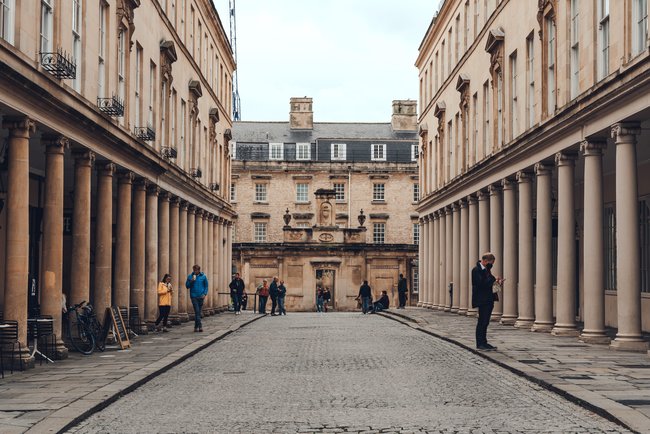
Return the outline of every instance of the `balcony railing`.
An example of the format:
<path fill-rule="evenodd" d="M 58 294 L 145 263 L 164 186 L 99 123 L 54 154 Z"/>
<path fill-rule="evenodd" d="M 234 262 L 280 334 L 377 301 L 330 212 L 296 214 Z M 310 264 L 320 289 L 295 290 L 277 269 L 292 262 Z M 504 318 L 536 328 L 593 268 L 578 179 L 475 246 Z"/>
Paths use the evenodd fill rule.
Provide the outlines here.
<path fill-rule="evenodd" d="M 155 132 L 151 126 L 148 126 L 144 127 L 135 127 L 134 130 L 134 135 L 139 139 L 145 141 L 151 141 L 155 140 Z"/>
<path fill-rule="evenodd" d="M 162 147 L 161 150 L 161 156 L 166 159 L 173 159 L 177 158 L 177 151 L 175 148 L 171 147 Z"/>
<path fill-rule="evenodd" d="M 56 52 L 40 52 L 42 67 L 58 79 L 76 79 L 76 63 L 70 56 L 59 48 Z"/>
<path fill-rule="evenodd" d="M 124 102 L 117 95 L 113 95 L 109 98 L 97 98 L 97 106 L 101 112 L 113 117 L 120 117 L 124 116 Z"/>

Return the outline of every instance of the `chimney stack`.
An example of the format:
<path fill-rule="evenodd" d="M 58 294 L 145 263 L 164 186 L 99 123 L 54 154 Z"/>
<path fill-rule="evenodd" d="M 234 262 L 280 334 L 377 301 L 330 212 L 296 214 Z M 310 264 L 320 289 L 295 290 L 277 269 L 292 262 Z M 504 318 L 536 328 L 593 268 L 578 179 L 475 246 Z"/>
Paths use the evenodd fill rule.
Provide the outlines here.
<path fill-rule="evenodd" d="M 393 100 L 392 105 L 393 108 L 391 122 L 392 131 L 417 131 L 417 101 L 411 100 Z"/>
<path fill-rule="evenodd" d="M 297 97 L 292 97 L 290 100 L 290 128 L 293 130 L 313 130 L 313 125 L 312 98 L 305 97 L 301 98 Z"/>

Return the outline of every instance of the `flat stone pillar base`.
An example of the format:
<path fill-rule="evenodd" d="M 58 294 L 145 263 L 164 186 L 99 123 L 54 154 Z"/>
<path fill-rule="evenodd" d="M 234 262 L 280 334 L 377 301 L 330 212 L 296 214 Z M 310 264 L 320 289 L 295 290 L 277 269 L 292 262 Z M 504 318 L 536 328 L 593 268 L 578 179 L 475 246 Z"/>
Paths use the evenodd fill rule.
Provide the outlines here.
<path fill-rule="evenodd" d="M 645 341 L 641 338 L 622 338 L 616 337 L 610 344 L 610 348 L 615 350 L 637 352 L 647 352 L 649 348 L 648 342 Z"/>
<path fill-rule="evenodd" d="M 189 320 L 189 318 L 188 313 L 179 313 L 178 316 L 181 322 L 181 323 L 188 322 Z"/>
<path fill-rule="evenodd" d="M 514 327 L 517 328 L 527 329 L 531 329 L 534 323 L 534 319 L 520 319 L 518 318 L 514 324 Z"/>
<path fill-rule="evenodd" d="M 458 310 L 458 314 L 461 315 L 467 316 L 466 315 L 468 314 L 468 310 L 464 308 L 461 308 Z"/>
<path fill-rule="evenodd" d="M 607 336 L 604 332 L 600 333 L 596 332 L 590 333 L 585 333 L 584 330 L 580 336 L 579 335 L 579 340 L 585 343 L 593 344 L 608 345 L 611 343 L 611 338 Z"/>
<path fill-rule="evenodd" d="M 444 306 L 446 307 L 441 307 L 441 310 L 444 310 L 444 312 L 451 312 L 451 308 L 449 307 Z"/>
<path fill-rule="evenodd" d="M 501 319 L 502 315 L 500 314 L 492 314 L 490 318 L 490 321 L 493 322 L 499 322 Z"/>
<path fill-rule="evenodd" d="M 60 338 L 57 337 L 56 340 L 55 347 L 55 351 L 54 351 L 56 360 L 60 360 L 67 359 L 68 357 L 68 349 Z"/>
<path fill-rule="evenodd" d="M 506 316 L 502 316 L 500 322 L 503 325 L 513 326 L 516 324 L 517 320 L 517 318 L 515 317 Z"/>
<path fill-rule="evenodd" d="M 557 336 L 572 337 L 576 337 L 580 335 L 580 333 L 575 327 L 567 326 L 569 327 L 556 326 L 552 329 L 551 333 L 552 335 Z"/>
<path fill-rule="evenodd" d="M 531 328 L 531 331 L 535 332 L 546 333 L 550 333 L 554 326 L 554 323 L 550 323 L 534 322 Z"/>
<path fill-rule="evenodd" d="M 182 323 L 178 314 L 169 317 L 169 323 L 172 325 L 179 325 Z"/>
<path fill-rule="evenodd" d="M 454 308 L 452 307 L 450 311 L 452 313 L 456 314 L 460 311 L 459 310 L 458 308 Z"/>
<path fill-rule="evenodd" d="M 478 311 L 474 309 L 469 309 L 466 315 L 469 317 L 477 317 L 478 315 Z"/>
<path fill-rule="evenodd" d="M 419 307 L 423 307 L 423 303 L 419 301 L 418 301 L 416 306 Z"/>

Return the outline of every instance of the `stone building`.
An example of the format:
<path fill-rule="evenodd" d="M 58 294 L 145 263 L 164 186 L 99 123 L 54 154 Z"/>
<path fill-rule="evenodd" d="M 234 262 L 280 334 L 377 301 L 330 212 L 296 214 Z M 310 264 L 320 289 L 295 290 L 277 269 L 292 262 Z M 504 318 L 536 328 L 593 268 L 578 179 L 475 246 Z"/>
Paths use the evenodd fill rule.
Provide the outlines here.
<path fill-rule="evenodd" d="M 416 63 L 420 74 L 420 176 L 423 192 L 419 207 L 423 241 L 421 245 L 422 283 L 419 305 L 472 316 L 469 274 L 482 252 L 493 251 L 498 259 L 492 272 L 507 278 L 500 302 L 495 305 L 493 319 L 509 325 L 560 335 L 580 336 L 583 341 L 610 344 L 606 327 L 618 328 L 611 348 L 644 351 L 648 348 L 641 331 L 650 331 L 650 48 L 648 36 L 648 2 L 644 0 L 599 1 L 557 0 L 477 1 L 447 0 L 434 18 L 421 43 Z M 452 308 L 446 289 L 451 282 L 454 286 Z"/>
<path fill-rule="evenodd" d="M 288 291 L 287 308 L 294 310 L 311 310 L 315 308 L 316 284 L 330 286 L 333 293 L 333 304 L 336 309 L 347 310 L 357 307 L 355 299 L 363 279 L 367 279 L 377 295 L 387 289 L 394 305 L 397 299 L 397 282 L 400 272 L 407 276 L 417 301 L 417 273 L 416 258 L 419 229 L 415 208 L 419 195 L 416 161 L 417 152 L 416 101 L 394 101 L 391 123 L 313 123 L 312 98 L 291 98 L 289 122 L 235 122 L 233 128 L 234 156 L 230 198 L 238 214 L 234 229 L 233 266 L 241 272 L 249 293 L 253 293 L 257 284 L 264 278 L 278 276 L 286 281 Z"/>
<path fill-rule="evenodd" d="M 185 321 L 192 312 L 183 282 L 193 263 L 201 263 L 213 286 L 205 309 L 209 313 L 228 303 L 220 294 L 229 279 L 231 224 L 234 214 L 227 195 L 230 177 L 231 79 L 235 65 L 224 29 L 211 0 L 195 0 L 21 1 L 1 1 L 0 46 L 0 159 L 0 282 L 0 306 L 5 320 L 17 320 L 21 347 L 26 349 L 28 315 L 52 315 L 60 356 L 67 354 L 61 338 L 62 293 L 69 305 L 90 300 L 102 320 L 106 306 L 138 306 L 144 320 L 153 321 L 157 313 L 156 286 L 164 273 L 171 273 L 175 289 L 172 316 Z M 22 356 L 29 366 L 33 361 L 25 351 Z"/>

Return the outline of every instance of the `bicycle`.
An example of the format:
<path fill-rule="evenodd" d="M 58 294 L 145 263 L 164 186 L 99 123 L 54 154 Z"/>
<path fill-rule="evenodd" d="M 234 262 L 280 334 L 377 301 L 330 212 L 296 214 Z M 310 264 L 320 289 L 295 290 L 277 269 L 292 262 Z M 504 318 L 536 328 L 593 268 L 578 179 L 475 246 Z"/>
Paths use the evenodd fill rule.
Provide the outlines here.
<path fill-rule="evenodd" d="M 105 335 L 99 322 L 97 319 L 92 306 L 84 301 L 80 303 L 72 306 L 67 309 L 67 335 L 70 342 L 76 350 L 85 355 L 91 355 L 95 348 L 103 352 L 105 349 Z M 74 317 L 70 314 L 74 311 Z"/>

